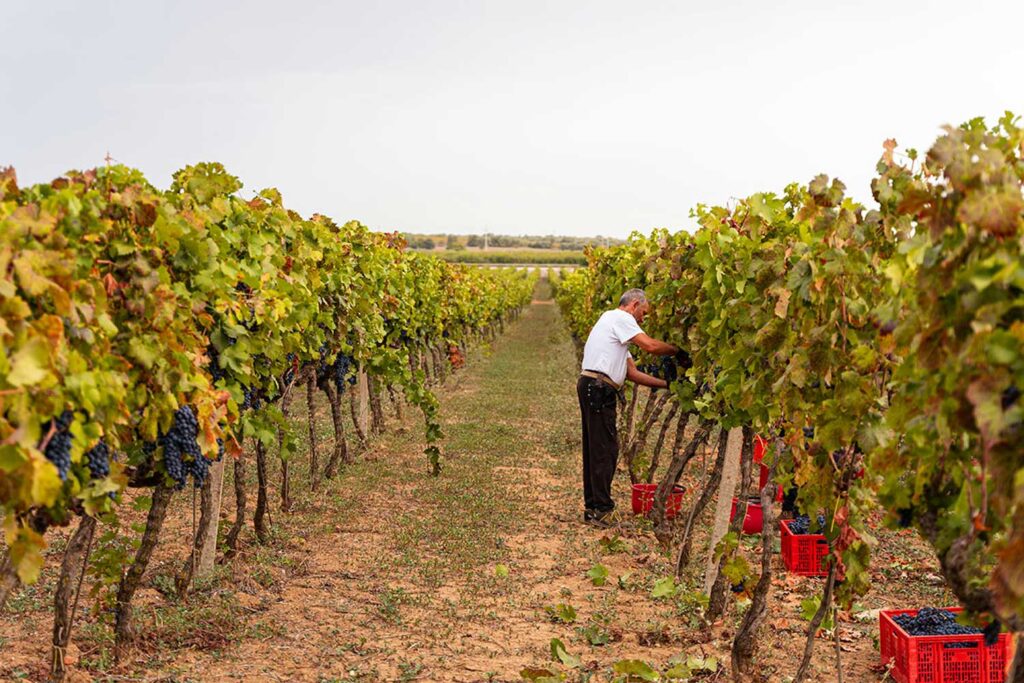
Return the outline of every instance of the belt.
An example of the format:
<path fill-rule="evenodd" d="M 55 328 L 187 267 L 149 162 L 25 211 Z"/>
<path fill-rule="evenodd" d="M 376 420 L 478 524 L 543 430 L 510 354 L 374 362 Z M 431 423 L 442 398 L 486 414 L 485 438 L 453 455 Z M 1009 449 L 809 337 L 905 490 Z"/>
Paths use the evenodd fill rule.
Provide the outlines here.
<path fill-rule="evenodd" d="M 610 377 L 601 372 L 586 370 L 582 370 L 580 374 L 583 377 L 593 378 L 601 381 L 615 389 L 617 392 L 621 387 L 619 385 L 612 381 Z"/>

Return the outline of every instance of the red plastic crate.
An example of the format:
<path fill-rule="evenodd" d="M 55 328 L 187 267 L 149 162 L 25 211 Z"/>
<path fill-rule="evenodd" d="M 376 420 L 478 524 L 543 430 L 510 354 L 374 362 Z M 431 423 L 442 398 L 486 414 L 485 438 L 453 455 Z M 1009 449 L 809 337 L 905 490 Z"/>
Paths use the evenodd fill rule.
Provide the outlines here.
<path fill-rule="evenodd" d="M 805 576 L 827 576 L 828 570 L 825 562 L 829 554 L 829 548 L 826 537 L 820 534 L 795 534 L 790 530 L 789 525 L 793 520 L 779 520 L 781 540 L 781 551 L 783 562 L 790 573 Z"/>
<path fill-rule="evenodd" d="M 883 666 L 895 662 L 890 674 L 899 683 L 1003 683 L 1006 678 L 1006 671 L 1010 658 L 1010 634 L 1004 633 L 1000 634 L 996 643 L 990 647 L 984 646 L 984 636 L 980 634 L 945 636 L 910 636 L 891 617 L 902 614 L 916 614 L 919 610 L 885 610 L 880 613 L 880 648 Z M 959 613 L 961 608 L 948 608 L 955 613 Z"/>
<path fill-rule="evenodd" d="M 631 501 L 633 513 L 638 515 L 650 512 L 653 508 L 655 494 L 658 484 L 641 483 L 632 485 L 632 497 Z M 676 484 L 666 502 L 666 519 L 672 519 L 681 511 L 685 490 L 683 486 Z"/>

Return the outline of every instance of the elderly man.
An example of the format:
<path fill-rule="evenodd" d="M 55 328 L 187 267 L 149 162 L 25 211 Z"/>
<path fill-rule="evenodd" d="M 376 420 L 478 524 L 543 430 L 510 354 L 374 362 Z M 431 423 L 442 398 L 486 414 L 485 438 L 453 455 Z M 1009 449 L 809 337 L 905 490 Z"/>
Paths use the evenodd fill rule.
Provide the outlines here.
<path fill-rule="evenodd" d="M 643 332 L 640 325 L 649 309 L 649 304 L 643 291 L 639 289 L 630 289 L 621 296 L 618 308 L 604 313 L 592 329 L 585 345 L 581 375 L 576 385 L 582 417 L 584 498 L 585 504 L 584 522 L 603 528 L 610 526 L 614 502 L 611 496 L 611 486 L 617 464 L 618 452 L 616 415 L 617 395 L 626 379 L 641 385 L 657 388 L 667 388 L 668 382 L 639 371 L 628 349 L 629 344 L 634 344 L 644 351 L 656 355 L 672 355 L 678 352 L 677 346 L 653 339 Z"/>

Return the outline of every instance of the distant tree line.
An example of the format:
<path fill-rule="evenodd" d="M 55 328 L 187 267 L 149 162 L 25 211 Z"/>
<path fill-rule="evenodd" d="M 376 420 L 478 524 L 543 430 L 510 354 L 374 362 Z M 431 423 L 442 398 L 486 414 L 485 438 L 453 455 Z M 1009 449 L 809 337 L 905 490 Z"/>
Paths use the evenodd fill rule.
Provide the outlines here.
<path fill-rule="evenodd" d="M 613 246 L 623 243 L 622 239 L 608 238 L 599 235 L 595 237 L 577 237 L 552 235 L 540 236 L 522 236 L 473 234 L 467 235 L 443 234 L 432 235 L 404 234 L 410 248 L 421 250 L 432 250 L 442 246 L 447 250 L 456 251 L 471 249 L 483 249 L 485 246 L 490 249 L 542 249 L 568 251 L 580 251 L 587 246 Z"/>

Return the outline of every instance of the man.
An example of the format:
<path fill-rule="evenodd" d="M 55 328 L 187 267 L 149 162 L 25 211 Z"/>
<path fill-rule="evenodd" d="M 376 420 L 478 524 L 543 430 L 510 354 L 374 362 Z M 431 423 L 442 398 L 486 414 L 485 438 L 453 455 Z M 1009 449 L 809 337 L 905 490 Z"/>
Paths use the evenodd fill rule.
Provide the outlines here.
<path fill-rule="evenodd" d="M 618 308 L 604 313 L 592 329 L 585 345 L 581 374 L 577 388 L 582 418 L 584 495 L 585 503 L 584 521 L 602 528 L 610 526 L 614 502 L 611 496 L 611 486 L 617 464 L 618 450 L 616 416 L 617 394 L 626 379 L 641 385 L 657 388 L 667 388 L 668 382 L 639 371 L 627 349 L 630 343 L 634 344 L 644 351 L 656 355 L 675 355 L 678 351 L 677 346 L 652 339 L 639 327 L 650 307 L 643 290 L 631 288 L 621 296 Z"/>

